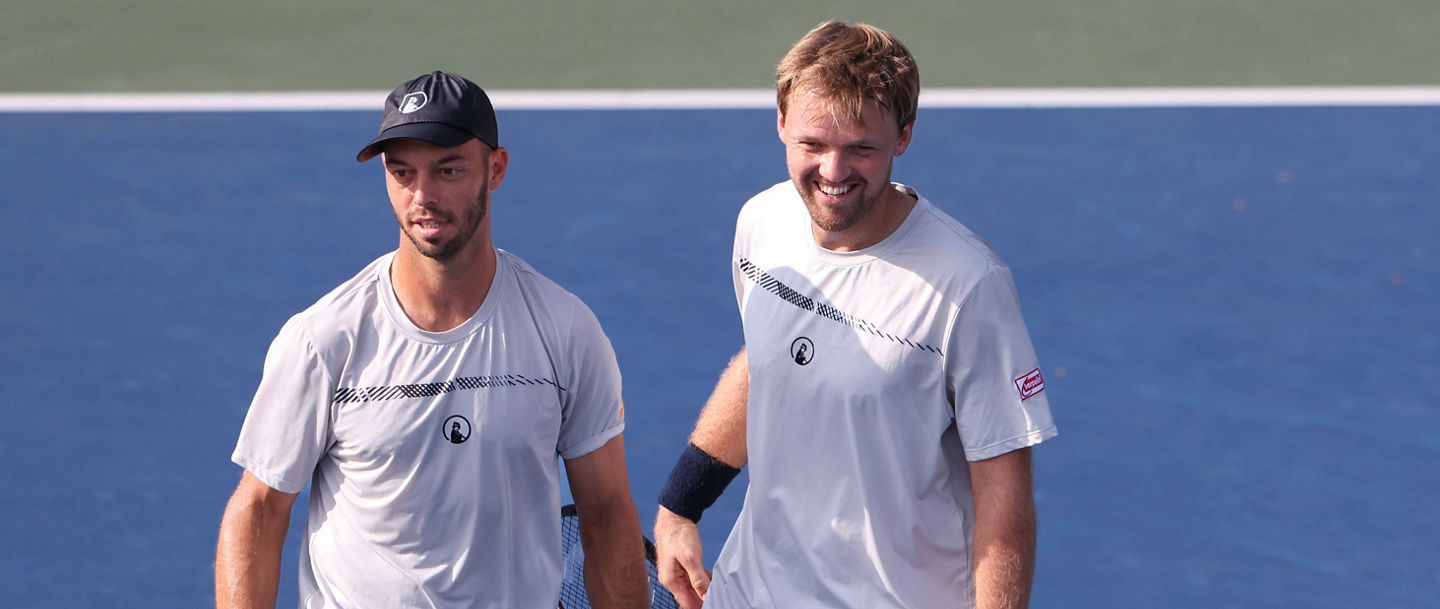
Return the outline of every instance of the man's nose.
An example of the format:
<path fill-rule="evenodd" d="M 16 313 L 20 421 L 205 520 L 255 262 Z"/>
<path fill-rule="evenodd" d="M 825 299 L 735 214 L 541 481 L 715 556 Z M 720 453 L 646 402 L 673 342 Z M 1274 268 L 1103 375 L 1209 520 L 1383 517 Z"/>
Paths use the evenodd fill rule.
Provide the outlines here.
<path fill-rule="evenodd" d="M 828 181 L 835 182 L 841 181 L 849 177 L 850 171 L 843 152 L 839 151 L 830 151 L 823 154 L 820 158 L 820 164 L 819 169 L 821 177 Z"/>
<path fill-rule="evenodd" d="M 417 175 L 411 185 L 410 192 L 413 205 L 421 207 L 428 207 L 434 205 L 436 201 L 434 194 L 435 190 L 435 183 L 432 178 L 422 175 Z"/>

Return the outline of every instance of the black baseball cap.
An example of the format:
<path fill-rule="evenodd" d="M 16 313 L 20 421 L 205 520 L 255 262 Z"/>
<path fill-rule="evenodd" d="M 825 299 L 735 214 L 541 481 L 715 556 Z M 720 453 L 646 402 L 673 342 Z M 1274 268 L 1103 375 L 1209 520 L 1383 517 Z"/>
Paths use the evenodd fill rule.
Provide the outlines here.
<path fill-rule="evenodd" d="M 478 139 L 493 148 L 498 148 L 497 124 L 492 104 L 483 90 L 474 83 L 459 75 L 438 71 L 407 81 L 395 89 L 387 97 L 379 135 L 357 154 L 357 161 L 364 162 L 379 154 L 388 139 L 413 138 L 447 148 L 461 145 L 472 138 Z"/>

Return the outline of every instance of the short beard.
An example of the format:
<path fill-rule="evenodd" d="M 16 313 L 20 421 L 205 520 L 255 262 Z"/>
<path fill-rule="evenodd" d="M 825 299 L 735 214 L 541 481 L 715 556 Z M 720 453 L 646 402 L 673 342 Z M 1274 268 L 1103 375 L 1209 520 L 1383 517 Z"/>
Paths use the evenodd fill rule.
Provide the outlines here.
<path fill-rule="evenodd" d="M 476 199 L 476 204 L 464 211 L 459 219 L 445 218 L 456 223 L 460 230 L 452 240 L 438 243 L 431 243 L 417 237 L 409 230 L 401 230 L 415 247 L 419 253 L 438 262 L 448 262 L 468 246 L 488 213 L 490 189 L 488 175 L 483 178 L 481 187 Z"/>
<path fill-rule="evenodd" d="M 872 185 L 868 182 L 862 182 L 856 185 L 861 195 L 853 205 L 836 208 L 822 204 L 815 200 L 814 184 L 815 180 L 807 178 L 803 184 L 795 184 L 815 226 L 827 232 L 839 232 L 852 228 L 874 211 L 890 184 L 889 180 L 890 174 L 887 170 L 881 189 L 872 194 L 865 191 Z"/>
<path fill-rule="evenodd" d="M 854 226 L 867 216 L 875 208 L 879 198 L 867 199 L 863 197 L 853 205 L 836 209 L 822 204 L 814 200 L 814 194 L 812 190 L 806 189 L 800 193 L 814 225 L 827 232 L 837 232 L 846 230 Z"/>

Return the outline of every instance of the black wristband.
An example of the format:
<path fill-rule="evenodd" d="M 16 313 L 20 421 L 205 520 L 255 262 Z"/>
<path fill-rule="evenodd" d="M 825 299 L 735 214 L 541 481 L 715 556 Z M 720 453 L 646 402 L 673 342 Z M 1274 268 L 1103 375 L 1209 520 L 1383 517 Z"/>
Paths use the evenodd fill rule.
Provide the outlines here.
<path fill-rule="evenodd" d="M 698 523 L 703 512 L 717 500 L 727 486 L 738 474 L 740 470 L 726 464 L 689 442 L 666 482 L 659 499 L 659 504 L 674 513 Z"/>

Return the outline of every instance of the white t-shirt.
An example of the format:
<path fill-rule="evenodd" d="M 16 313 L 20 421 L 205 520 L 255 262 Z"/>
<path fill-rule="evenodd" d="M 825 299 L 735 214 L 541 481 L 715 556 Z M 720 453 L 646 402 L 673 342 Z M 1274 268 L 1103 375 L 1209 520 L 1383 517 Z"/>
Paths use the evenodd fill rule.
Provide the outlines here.
<path fill-rule="evenodd" d="M 268 351 L 263 376 L 231 459 L 271 487 L 295 494 L 313 477 L 307 532 L 300 551 L 300 607 L 555 608 L 561 579 L 559 457 L 574 458 L 599 448 L 623 430 L 620 375 L 613 350 L 592 312 L 582 302 L 507 252 L 497 250 L 498 268 L 485 301 L 471 319 L 450 331 L 434 333 L 418 329 L 401 310 L 390 280 L 391 252 L 287 322 Z"/>
<path fill-rule="evenodd" d="M 1009 270 L 983 240 L 904 186 L 894 185 L 919 200 L 902 225 L 884 241 L 862 251 L 842 253 L 821 248 L 813 241 L 810 218 L 792 182 L 781 183 L 751 199 L 739 215 L 734 252 L 734 278 L 749 360 L 750 382 L 747 422 L 749 486 L 741 514 L 718 559 L 706 609 L 903 608 L 962 607 L 974 605 L 970 560 L 974 511 L 967 460 L 982 460 L 1041 442 L 1056 434 L 1032 345 L 1027 334 Z"/>

